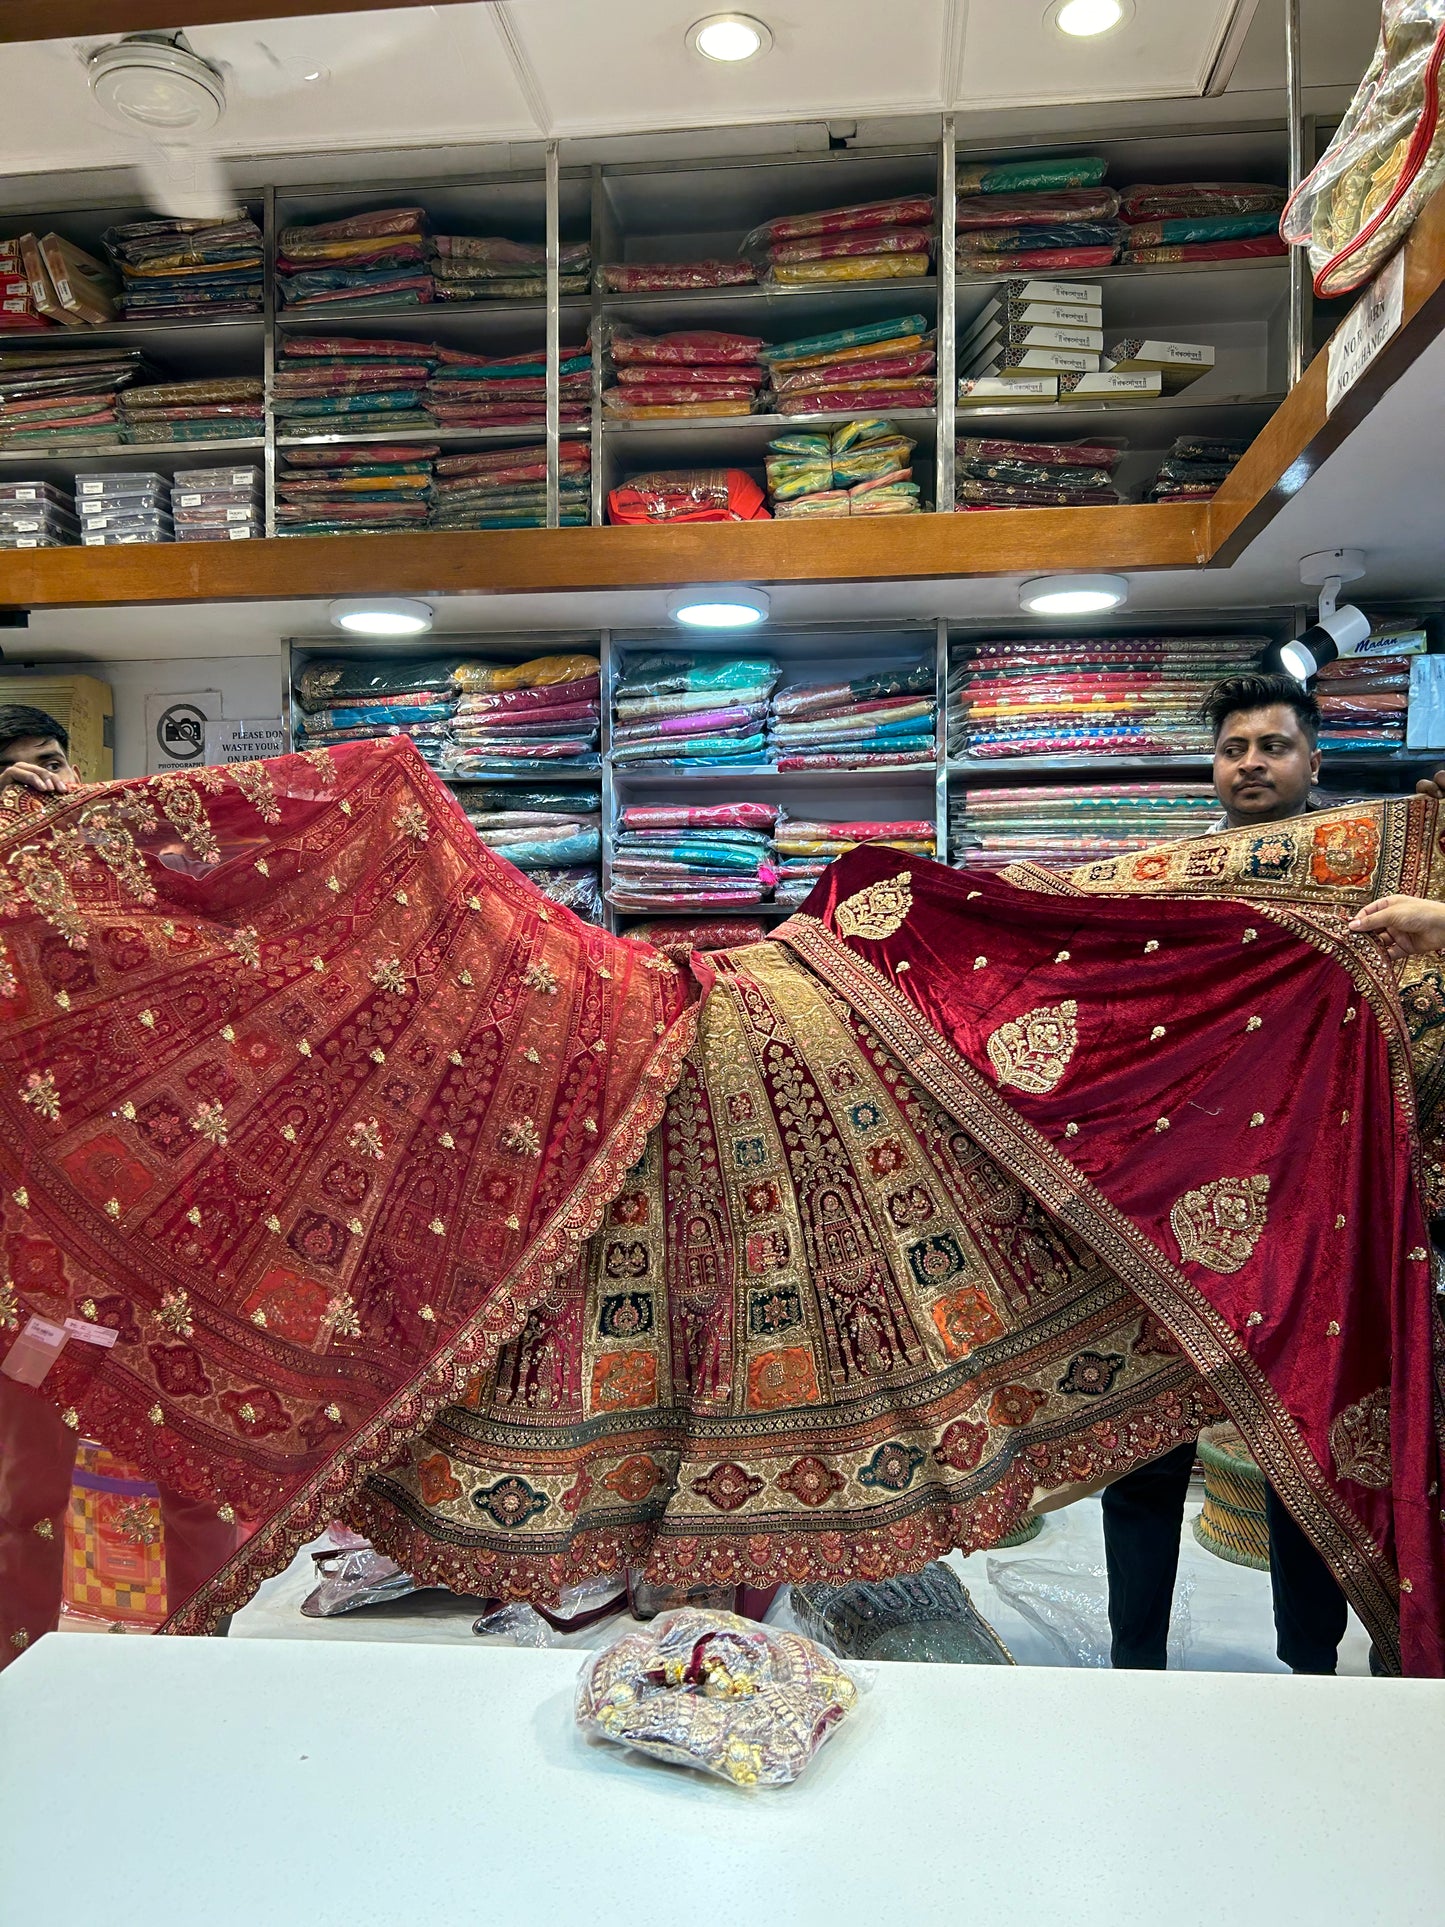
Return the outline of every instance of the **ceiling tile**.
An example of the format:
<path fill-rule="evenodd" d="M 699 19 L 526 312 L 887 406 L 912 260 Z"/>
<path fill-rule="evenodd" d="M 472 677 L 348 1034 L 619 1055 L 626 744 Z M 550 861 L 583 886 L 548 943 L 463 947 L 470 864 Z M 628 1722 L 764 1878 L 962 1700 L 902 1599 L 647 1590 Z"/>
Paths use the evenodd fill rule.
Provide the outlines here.
<path fill-rule="evenodd" d="M 1048 0 L 969 0 L 958 107 L 990 107 L 1198 95 L 1201 91 L 1235 6 L 1252 9 L 1256 0 L 1135 0 L 1133 16 L 1110 34 L 1091 40 L 1072 39 L 1054 27 Z"/>

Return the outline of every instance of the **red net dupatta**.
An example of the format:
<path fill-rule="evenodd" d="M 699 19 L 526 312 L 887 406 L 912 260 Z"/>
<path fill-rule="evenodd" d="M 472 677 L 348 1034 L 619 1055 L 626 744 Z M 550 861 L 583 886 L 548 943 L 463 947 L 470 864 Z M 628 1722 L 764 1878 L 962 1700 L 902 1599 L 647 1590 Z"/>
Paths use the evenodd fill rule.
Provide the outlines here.
<path fill-rule="evenodd" d="M 83 790 L 50 806 L 12 789 L 0 825 L 0 1366 L 33 1317 L 68 1333 L 40 1385 L 70 1426 L 254 1531 L 229 1567 L 172 1625 L 197 1631 L 244 1598 L 493 1358 L 596 1227 L 659 1115 L 695 1026 L 689 981 L 669 962 L 581 922 L 488 854 L 409 742 L 397 740 Z"/>

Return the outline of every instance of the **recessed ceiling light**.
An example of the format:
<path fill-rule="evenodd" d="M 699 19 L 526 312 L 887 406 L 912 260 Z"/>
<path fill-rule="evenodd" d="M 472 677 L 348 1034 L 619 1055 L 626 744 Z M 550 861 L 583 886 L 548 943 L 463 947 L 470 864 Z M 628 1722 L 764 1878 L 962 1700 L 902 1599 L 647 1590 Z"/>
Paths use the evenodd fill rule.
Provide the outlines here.
<path fill-rule="evenodd" d="M 768 51 L 773 41 L 771 30 L 761 21 L 745 14 L 723 13 L 706 17 L 693 25 L 686 36 L 688 46 L 704 58 L 719 63 L 736 63 L 746 61 Z"/>
<path fill-rule="evenodd" d="M 1031 614 L 1058 616 L 1075 616 L 1099 613 L 1122 606 L 1127 599 L 1128 585 L 1126 578 L 1107 574 L 1074 574 L 1039 577 L 1023 582 L 1019 592 L 1020 606 Z"/>
<path fill-rule="evenodd" d="M 425 634 L 433 627 L 432 607 L 424 601 L 402 598 L 357 597 L 332 601 L 328 613 L 332 625 L 354 635 L 394 638 Z"/>
<path fill-rule="evenodd" d="M 690 627 L 721 630 L 748 629 L 767 620 L 771 603 L 766 593 L 753 588 L 730 587 L 680 590 L 668 598 L 668 613 L 674 621 Z"/>
<path fill-rule="evenodd" d="M 1132 0 L 1060 0 L 1051 10 L 1053 23 L 1060 32 L 1072 38 L 1098 37 L 1117 29 L 1133 12 Z"/>

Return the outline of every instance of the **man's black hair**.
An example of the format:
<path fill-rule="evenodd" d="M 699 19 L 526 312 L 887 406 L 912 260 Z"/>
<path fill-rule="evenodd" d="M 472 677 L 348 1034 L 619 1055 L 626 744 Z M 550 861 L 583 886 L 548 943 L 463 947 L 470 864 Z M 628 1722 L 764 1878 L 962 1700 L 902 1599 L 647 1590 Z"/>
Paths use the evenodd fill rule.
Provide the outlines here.
<path fill-rule="evenodd" d="M 1321 714 L 1316 698 L 1299 682 L 1285 674 L 1252 673 L 1233 676 L 1218 682 L 1209 692 L 1202 705 L 1201 714 L 1210 729 L 1212 742 L 1217 743 L 1229 718 L 1236 714 L 1279 705 L 1288 707 L 1293 711 L 1312 750 L 1317 748 Z"/>
<path fill-rule="evenodd" d="M 54 739 L 68 756 L 69 736 L 65 728 L 53 717 L 39 708 L 22 704 L 0 704 L 0 752 L 7 750 L 17 739 Z"/>

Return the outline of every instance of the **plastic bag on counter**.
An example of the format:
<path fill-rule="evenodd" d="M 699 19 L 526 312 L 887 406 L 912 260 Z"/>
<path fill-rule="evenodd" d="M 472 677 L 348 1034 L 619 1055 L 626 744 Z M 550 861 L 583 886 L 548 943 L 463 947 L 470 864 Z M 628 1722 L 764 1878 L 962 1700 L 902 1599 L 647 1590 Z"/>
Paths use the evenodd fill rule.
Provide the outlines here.
<path fill-rule="evenodd" d="M 712 522 L 769 519 L 763 491 L 745 470 L 692 470 L 640 475 L 610 491 L 608 498 L 609 520 L 618 525 L 681 521 Z"/>
<path fill-rule="evenodd" d="M 777 243 L 813 235 L 905 226 L 932 224 L 937 206 L 932 195 L 915 195 L 824 210 L 808 214 L 778 217 L 759 226 L 746 236 L 740 251 L 747 255 L 768 249 Z"/>
<path fill-rule="evenodd" d="M 1040 194 L 1062 190 L 1095 187 L 1102 183 L 1108 163 L 1103 156 L 1071 156 L 959 167 L 955 187 L 960 195 Z"/>
<path fill-rule="evenodd" d="M 918 1574 L 884 1581 L 793 1586 L 790 1597 L 792 1610 L 803 1630 L 845 1658 L 1009 1666 L 1015 1661 L 991 1624 L 980 1614 L 952 1568 L 934 1560 Z"/>
<path fill-rule="evenodd" d="M 627 1635 L 588 1661 L 578 1685 L 575 1714 L 582 1731 L 672 1764 L 704 1771 L 743 1787 L 780 1786 L 794 1782 L 840 1721 L 852 1714 L 860 1698 L 860 1682 L 837 1658 L 801 1635 L 774 1632 L 730 1613 L 683 1609 Z"/>
<path fill-rule="evenodd" d="M 769 267 L 764 278 L 767 283 L 777 286 L 798 286 L 818 282 L 845 284 L 924 278 L 929 273 L 930 257 L 926 252 L 903 253 L 871 253 L 854 257 L 791 263 L 780 262 Z"/>
<path fill-rule="evenodd" d="M 699 289 L 754 284 L 757 273 L 752 263 L 745 261 L 731 262 L 705 260 L 691 263 L 649 263 L 609 264 L 599 269 L 597 279 L 602 290 L 619 293 L 664 292 L 687 292 Z"/>
<path fill-rule="evenodd" d="M 1445 176 L 1445 124 L 1441 117 L 1440 76 L 1445 57 L 1445 0 L 1383 0 L 1380 36 L 1368 70 L 1321 160 L 1296 190 L 1281 218 L 1281 232 L 1289 242 L 1308 247 L 1316 294 L 1329 297 L 1353 291 L 1369 279 L 1406 237 L 1417 213 Z"/>
<path fill-rule="evenodd" d="M 1042 1560 L 987 1558 L 986 1567 L 989 1584 L 1038 1632 L 1062 1664 L 1106 1669 L 1110 1664 L 1111 1635 L 1108 1618 L 1108 1579 L 1103 1566 L 1069 1567 Z M 1168 1665 L 1174 1670 L 1183 1667 L 1194 1642 L 1189 1604 L 1194 1590 L 1194 1580 L 1186 1573 L 1176 1582 L 1168 1643 Z"/>
<path fill-rule="evenodd" d="M 1120 191 L 1120 214 L 1127 223 L 1184 218 L 1235 215 L 1282 210 L 1287 199 L 1285 189 L 1266 183 L 1194 181 L 1164 184 L 1133 184 Z"/>
<path fill-rule="evenodd" d="M 999 228 L 1070 225 L 1113 221 L 1119 212 L 1120 198 L 1114 190 L 1101 186 L 1048 192 L 1015 194 L 986 193 L 975 196 L 961 196 L 956 203 L 956 226 L 960 231 Z"/>
<path fill-rule="evenodd" d="M 367 1542 L 348 1535 L 354 1542 L 313 1553 L 312 1557 L 320 1582 L 302 1603 L 300 1611 L 309 1618 L 332 1617 L 371 1605 L 388 1603 L 417 1591 L 415 1580 L 386 1556 L 378 1552 Z"/>
<path fill-rule="evenodd" d="M 606 342 L 613 360 L 618 366 L 650 363 L 696 365 L 756 364 L 764 344 L 762 339 L 739 333 L 716 330 L 690 330 L 655 336 L 639 333 L 619 323 L 611 329 Z"/>

